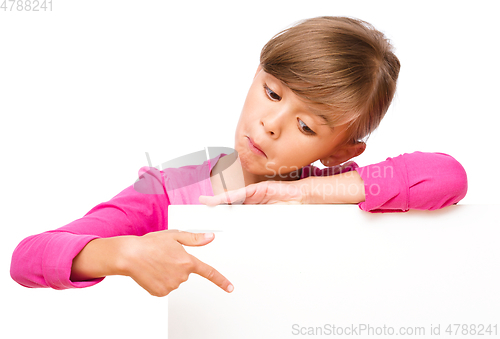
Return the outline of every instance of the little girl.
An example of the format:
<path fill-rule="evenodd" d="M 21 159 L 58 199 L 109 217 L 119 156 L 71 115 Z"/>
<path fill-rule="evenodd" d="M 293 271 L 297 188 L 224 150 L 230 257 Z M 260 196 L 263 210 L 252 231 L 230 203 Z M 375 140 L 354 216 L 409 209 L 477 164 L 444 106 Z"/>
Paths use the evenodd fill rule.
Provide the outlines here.
<path fill-rule="evenodd" d="M 235 153 L 222 153 L 198 165 L 161 169 L 145 167 L 139 171 L 139 180 L 108 201 L 97 205 L 84 216 L 58 229 L 27 237 L 17 246 L 12 256 L 11 277 L 25 287 L 50 287 L 55 289 L 82 288 L 97 284 L 108 275 L 128 275 L 152 295 L 165 296 L 187 279 L 190 273 L 198 273 L 230 293 L 234 288 L 227 278 L 213 268 L 187 253 L 182 245 L 198 246 L 207 244 L 214 239 L 214 234 L 199 234 L 168 230 L 168 205 L 173 204 L 267 203 L 358 203 L 362 210 L 372 212 L 403 212 L 413 208 L 431 210 L 455 204 L 466 195 L 467 179 L 463 167 L 453 158 L 446 154 L 417 152 L 387 159 L 377 164 L 361 167 L 349 160 L 361 154 L 367 145 L 362 141 L 377 127 L 387 111 L 395 92 L 400 63 L 385 37 L 366 22 L 344 17 L 320 17 L 306 20 L 274 36 L 262 49 L 259 65 L 248 93 L 235 133 Z M 317 160 L 329 167 L 322 170 L 310 165 Z"/>

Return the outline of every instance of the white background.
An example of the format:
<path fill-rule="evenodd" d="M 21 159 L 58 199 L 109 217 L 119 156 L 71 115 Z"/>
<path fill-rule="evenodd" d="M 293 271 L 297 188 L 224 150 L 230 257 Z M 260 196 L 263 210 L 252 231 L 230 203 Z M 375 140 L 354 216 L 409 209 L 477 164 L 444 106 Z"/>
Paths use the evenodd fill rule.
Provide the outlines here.
<path fill-rule="evenodd" d="M 22 293 L 26 290 L 11 279 L 9 273 L 11 255 L 16 245 L 27 236 L 60 227 L 82 216 L 98 203 L 106 201 L 136 180 L 138 169 L 147 164 L 144 152 L 148 151 L 155 165 L 181 155 L 200 150 L 208 146 L 233 146 L 234 130 L 247 92 L 258 64 L 261 47 L 275 34 L 302 19 L 325 15 L 353 16 L 370 22 L 393 42 L 402 65 L 396 97 L 382 124 L 369 140 L 366 153 L 355 159 L 360 166 L 378 162 L 400 154 L 421 151 L 448 153 L 461 162 L 468 174 L 469 192 L 461 202 L 467 204 L 500 203 L 495 175 L 499 164 L 496 142 L 500 70 L 496 3 L 492 1 L 459 2 L 451 1 L 402 3 L 398 1 L 254 1 L 245 3 L 209 1 L 97 1 L 53 0 L 53 12 L 0 12 L 0 53 L 1 175 L 3 179 L 0 221 L 5 233 L 1 241 L 0 279 L 4 294 Z"/>

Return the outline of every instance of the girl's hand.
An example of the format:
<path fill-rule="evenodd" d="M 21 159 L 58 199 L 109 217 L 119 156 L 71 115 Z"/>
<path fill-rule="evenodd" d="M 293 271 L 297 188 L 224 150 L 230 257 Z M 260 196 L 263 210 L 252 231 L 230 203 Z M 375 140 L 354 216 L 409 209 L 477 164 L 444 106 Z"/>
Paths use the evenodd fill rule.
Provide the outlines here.
<path fill-rule="evenodd" d="M 177 289 L 181 283 L 187 280 L 191 272 L 204 277 L 228 292 L 233 290 L 231 283 L 220 273 L 212 267 L 204 263 L 195 257 L 187 253 L 182 245 L 195 246 L 202 246 L 211 242 L 214 238 L 214 233 L 197 233 L 181 232 L 177 230 L 166 230 L 149 233 L 141 236 L 128 237 L 120 250 L 122 254 L 120 268 L 124 275 L 129 276 L 153 296 L 162 297 L 167 295 L 173 290 Z"/>
<path fill-rule="evenodd" d="M 310 186 L 303 180 L 295 181 L 265 181 L 247 186 L 236 190 L 229 191 L 213 196 L 199 196 L 199 202 L 206 205 L 211 206 L 222 204 L 307 204 L 307 199 Z"/>

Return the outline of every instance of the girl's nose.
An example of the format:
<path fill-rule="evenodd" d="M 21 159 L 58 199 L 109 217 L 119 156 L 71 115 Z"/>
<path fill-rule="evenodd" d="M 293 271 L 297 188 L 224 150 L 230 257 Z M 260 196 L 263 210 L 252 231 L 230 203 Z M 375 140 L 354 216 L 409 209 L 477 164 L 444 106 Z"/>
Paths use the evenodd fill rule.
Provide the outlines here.
<path fill-rule="evenodd" d="M 273 111 L 261 119 L 261 123 L 267 133 L 274 137 L 278 137 L 282 128 L 284 123 L 284 119 L 286 115 L 286 112 L 282 111 Z"/>

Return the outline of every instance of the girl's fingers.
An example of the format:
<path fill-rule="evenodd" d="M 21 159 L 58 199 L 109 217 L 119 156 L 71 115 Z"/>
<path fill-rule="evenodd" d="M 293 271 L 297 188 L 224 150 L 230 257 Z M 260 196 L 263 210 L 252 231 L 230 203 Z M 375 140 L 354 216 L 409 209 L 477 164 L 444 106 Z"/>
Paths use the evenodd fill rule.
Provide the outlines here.
<path fill-rule="evenodd" d="M 211 206 L 215 206 L 221 204 L 229 204 L 227 203 L 236 204 L 241 204 L 245 201 L 246 197 L 246 188 L 242 188 L 237 190 L 225 192 L 214 196 L 199 196 L 199 202 L 206 205 Z"/>
<path fill-rule="evenodd" d="M 201 261 L 195 257 L 191 256 L 193 261 L 195 264 L 193 271 L 193 273 L 197 274 L 209 280 L 227 292 L 233 292 L 234 288 L 230 281 L 219 272 L 215 269 L 209 265 Z"/>
<path fill-rule="evenodd" d="M 228 200 L 224 193 L 214 196 L 200 196 L 199 198 L 199 202 L 208 206 L 214 206 L 227 203 L 227 199 Z"/>
<path fill-rule="evenodd" d="M 213 206 L 213 198 L 215 197 L 207 196 L 202 196 L 202 194 L 199 198 L 199 202 L 202 204 L 208 205 L 209 206 Z"/>
<path fill-rule="evenodd" d="M 245 201 L 247 197 L 247 189 L 248 188 L 244 187 L 237 190 L 235 190 L 227 192 L 220 194 L 220 196 L 224 196 L 224 201 L 228 203 L 228 199 L 233 204 L 243 204 Z"/>

